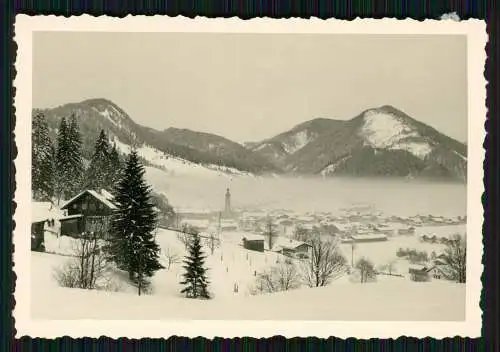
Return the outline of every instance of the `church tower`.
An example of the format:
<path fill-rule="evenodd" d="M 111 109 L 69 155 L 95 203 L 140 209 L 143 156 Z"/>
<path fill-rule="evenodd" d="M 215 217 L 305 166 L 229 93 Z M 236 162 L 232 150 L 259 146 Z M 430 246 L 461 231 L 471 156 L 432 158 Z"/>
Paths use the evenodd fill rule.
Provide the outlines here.
<path fill-rule="evenodd" d="M 225 206 L 224 213 L 226 216 L 230 216 L 232 214 L 231 205 L 231 196 L 229 188 L 228 187 L 225 196 Z"/>

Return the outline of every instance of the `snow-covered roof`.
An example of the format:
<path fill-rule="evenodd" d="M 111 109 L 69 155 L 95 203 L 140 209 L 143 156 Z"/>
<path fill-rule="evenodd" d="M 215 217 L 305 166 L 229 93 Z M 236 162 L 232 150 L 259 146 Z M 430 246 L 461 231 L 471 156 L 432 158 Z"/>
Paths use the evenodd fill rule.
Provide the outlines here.
<path fill-rule="evenodd" d="M 255 234 L 245 234 L 243 237 L 243 239 L 245 239 L 249 241 L 257 241 L 261 240 L 264 241 L 265 239 L 265 237 L 261 235 Z"/>
<path fill-rule="evenodd" d="M 115 198 L 111 193 L 104 189 L 101 189 L 99 193 L 107 199 L 111 201 L 113 201 Z"/>
<path fill-rule="evenodd" d="M 65 216 L 61 218 L 60 217 L 60 221 L 68 220 L 82 217 L 84 215 L 80 214 L 76 214 L 74 215 Z"/>
<path fill-rule="evenodd" d="M 295 249 L 303 245 L 308 245 L 304 242 L 298 241 L 296 240 L 284 237 L 277 237 L 273 245 L 273 250 L 276 251 L 283 249 Z"/>
<path fill-rule="evenodd" d="M 62 205 L 61 209 L 65 209 L 76 200 L 86 193 L 91 194 L 94 198 L 98 199 L 101 203 L 105 204 L 110 209 L 114 210 L 118 209 L 116 205 L 111 201 L 107 198 L 111 195 L 109 192 L 106 192 L 106 196 L 96 191 L 92 190 L 85 190 L 80 193 L 72 198 Z"/>
<path fill-rule="evenodd" d="M 409 270 L 418 271 L 423 271 L 427 270 L 427 267 L 425 265 L 417 264 L 410 264 L 409 266 Z"/>
<path fill-rule="evenodd" d="M 383 234 L 365 234 L 361 235 L 355 235 L 351 236 L 354 240 L 373 239 L 387 239 L 387 236 Z"/>

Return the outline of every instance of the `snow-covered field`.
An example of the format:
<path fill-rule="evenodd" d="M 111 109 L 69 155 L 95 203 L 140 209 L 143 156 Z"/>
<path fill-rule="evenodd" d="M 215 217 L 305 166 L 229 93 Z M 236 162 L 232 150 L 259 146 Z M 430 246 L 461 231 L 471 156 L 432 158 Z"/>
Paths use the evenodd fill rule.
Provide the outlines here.
<path fill-rule="evenodd" d="M 125 275 L 114 275 L 116 292 L 60 288 L 53 275 L 55 270 L 71 258 L 62 255 L 31 252 L 31 263 L 32 316 L 36 319 L 197 319 L 262 319 L 367 320 L 463 320 L 465 308 L 465 286 L 438 280 L 427 283 L 416 283 L 404 278 L 379 276 L 377 283 L 360 284 L 351 282 L 346 275 L 335 281 L 328 287 L 311 289 L 303 288 L 291 291 L 257 296 L 251 296 L 248 291 L 255 279 L 254 273 L 275 264 L 280 255 L 270 252 L 260 253 L 246 250 L 240 246 L 242 234 L 235 232 L 224 233 L 222 245 L 212 255 L 206 246 L 208 272 L 213 299 L 206 301 L 185 299 L 180 293 L 181 287 L 179 283 L 183 270 L 180 263 L 173 264 L 171 268 L 158 271 L 152 279 L 152 293 L 138 297 L 136 289 L 129 284 Z M 166 264 L 164 253 L 177 253 L 181 259 L 185 253 L 183 245 L 177 238 L 176 233 L 168 230 L 159 230 L 156 238 L 162 250 L 162 261 Z M 367 243 L 358 245 L 357 253 L 373 254 L 373 258 L 382 262 L 401 245 L 397 243 L 392 244 L 384 250 L 374 247 L 383 243 Z M 55 253 L 71 253 L 73 239 L 63 237 L 60 242 L 49 234 L 46 241 Z M 238 292 L 234 292 L 235 283 L 238 287 Z"/>
<path fill-rule="evenodd" d="M 350 320 L 464 320 L 465 286 L 442 281 L 434 281 L 423 284 L 415 283 L 403 278 L 379 276 L 377 283 L 362 285 L 350 282 L 347 277 L 340 278 L 328 287 L 316 289 L 305 288 L 287 292 L 258 296 L 249 296 L 249 290 L 255 279 L 254 273 L 274 264 L 282 256 L 269 252 L 262 253 L 247 251 L 240 246 L 242 233 L 225 233 L 221 247 L 211 255 L 206 247 L 211 292 L 215 298 L 208 301 L 189 300 L 180 295 L 181 262 L 174 264 L 169 270 L 165 269 L 156 273 L 152 280 L 153 291 L 150 295 L 138 297 L 135 288 L 128 283 L 125 275 L 115 277 L 115 286 L 121 292 L 94 291 L 60 288 L 53 275 L 55 269 L 62 266 L 69 258 L 75 240 L 67 237 L 57 238 L 49 233 L 46 237 L 46 249 L 63 255 L 31 252 L 32 315 L 36 319 L 172 319 L 176 318 L 191 319 L 283 319 Z M 357 244 L 356 255 L 362 255 L 380 263 L 392 258 L 397 248 L 416 245 L 430 249 L 437 246 L 416 242 L 415 237 L 398 237 L 401 241 Z M 176 253 L 181 259 L 185 252 L 183 246 L 173 231 L 159 230 L 156 238 L 162 250 L 162 261 L 166 264 L 165 252 Z M 235 283 L 239 288 L 238 292 L 234 292 Z M 345 246 L 345 252 L 349 252 L 349 246 Z"/>

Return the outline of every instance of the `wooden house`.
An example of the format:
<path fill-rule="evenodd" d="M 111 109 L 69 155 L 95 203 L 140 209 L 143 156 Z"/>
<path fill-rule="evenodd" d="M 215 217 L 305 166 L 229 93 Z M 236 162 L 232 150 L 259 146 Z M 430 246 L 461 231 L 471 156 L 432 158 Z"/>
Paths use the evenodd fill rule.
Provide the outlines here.
<path fill-rule="evenodd" d="M 299 241 L 284 237 L 277 237 L 272 249 L 272 251 L 277 252 L 289 257 L 306 258 L 310 256 L 311 245 L 305 242 Z"/>
<path fill-rule="evenodd" d="M 60 230 L 60 235 L 64 235 L 76 237 L 85 232 L 100 232 L 103 236 L 107 235 L 110 224 L 111 216 L 118 209 L 113 197 L 109 192 L 102 190 L 99 192 L 92 190 L 85 190 L 68 201 L 60 208 L 66 212 L 66 216 L 60 218 L 61 229 Z"/>

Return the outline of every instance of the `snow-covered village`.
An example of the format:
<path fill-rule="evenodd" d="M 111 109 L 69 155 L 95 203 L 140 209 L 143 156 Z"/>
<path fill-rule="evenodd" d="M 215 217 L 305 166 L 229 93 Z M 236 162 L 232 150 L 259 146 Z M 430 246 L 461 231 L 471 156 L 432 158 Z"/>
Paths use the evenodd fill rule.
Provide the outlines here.
<path fill-rule="evenodd" d="M 467 227 L 466 199 L 467 145 L 422 121 L 423 116 L 403 107 L 379 104 L 365 109 L 365 102 L 347 119 L 316 118 L 316 111 L 306 113 L 289 129 L 269 131 L 266 138 L 255 137 L 252 142 L 235 142 L 203 127 L 198 130 L 164 122 L 165 131 L 138 118 L 130 101 L 124 105 L 116 96 L 89 98 L 70 100 L 52 105 L 34 102 L 32 114 L 31 288 L 31 315 L 38 319 L 185 319 L 300 320 L 457 321 L 465 319 Z M 260 65 L 252 63 L 249 67 L 257 73 Z M 213 118 L 212 125 L 227 123 Z M 47 54 L 35 46 L 36 55 Z M 108 51 L 99 55 L 115 55 Z"/>

